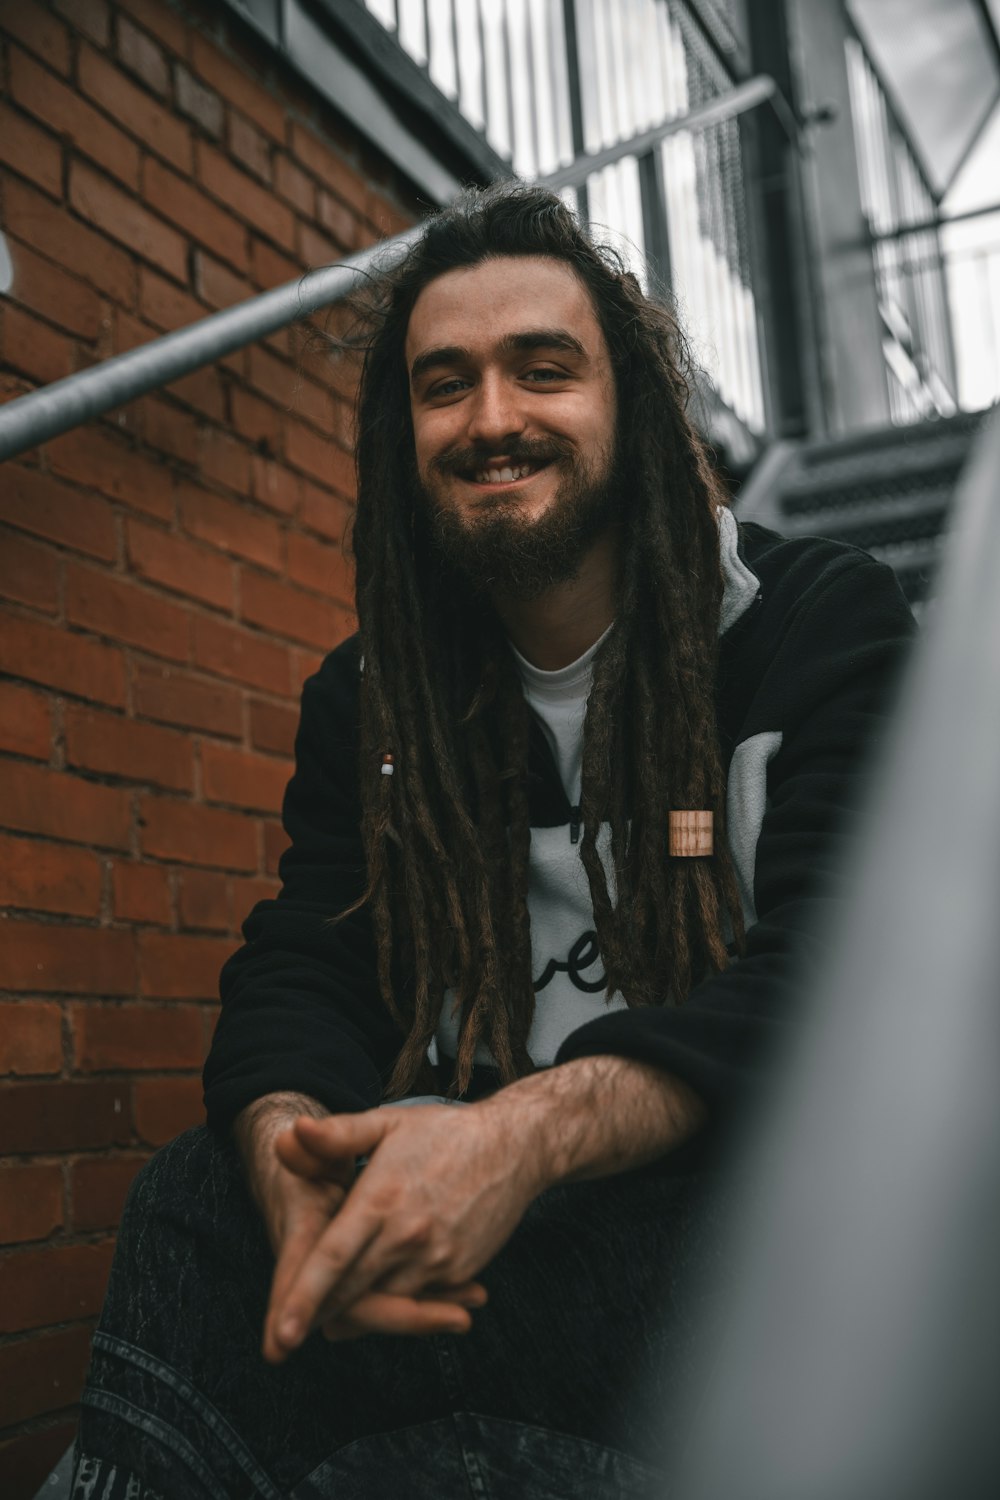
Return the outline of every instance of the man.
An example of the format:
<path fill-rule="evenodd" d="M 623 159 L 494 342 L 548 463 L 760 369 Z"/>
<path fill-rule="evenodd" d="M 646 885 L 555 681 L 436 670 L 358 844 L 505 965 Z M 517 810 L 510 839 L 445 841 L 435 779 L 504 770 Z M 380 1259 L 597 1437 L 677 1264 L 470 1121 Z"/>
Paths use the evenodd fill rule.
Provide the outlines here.
<path fill-rule="evenodd" d="M 890 573 L 856 550 L 738 527 L 686 411 L 677 327 L 545 191 L 515 186 L 472 195 L 431 221 L 421 242 L 376 289 L 358 407 L 357 599 L 360 628 L 307 685 L 284 821 L 291 839 L 279 900 L 260 904 L 223 976 L 223 1007 L 205 1078 L 210 1132 L 189 1133 L 152 1163 L 131 1197 L 84 1406 L 79 1475 L 155 1494 L 623 1496 L 647 1492 L 650 1412 L 694 1378 L 690 1267 L 717 1254 L 713 1197 L 702 1173 L 711 1143 L 739 1134 L 795 997 L 798 938 L 814 924 L 835 841 L 911 621 Z M 431 1093 L 439 1098 L 398 1110 L 381 1104 Z"/>

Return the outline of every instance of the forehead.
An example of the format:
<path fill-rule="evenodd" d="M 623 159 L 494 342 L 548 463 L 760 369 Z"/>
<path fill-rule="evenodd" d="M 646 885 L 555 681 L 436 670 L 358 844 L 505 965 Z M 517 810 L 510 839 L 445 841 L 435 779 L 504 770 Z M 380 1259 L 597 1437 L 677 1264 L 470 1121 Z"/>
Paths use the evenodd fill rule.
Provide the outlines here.
<path fill-rule="evenodd" d="M 416 300 L 408 326 L 405 350 L 408 367 L 415 357 L 430 347 L 453 346 L 484 352 L 507 333 L 557 327 L 573 334 L 594 358 L 607 352 L 589 291 L 573 269 L 563 261 L 547 257 L 521 256 L 496 258 L 443 273 L 425 287 Z"/>

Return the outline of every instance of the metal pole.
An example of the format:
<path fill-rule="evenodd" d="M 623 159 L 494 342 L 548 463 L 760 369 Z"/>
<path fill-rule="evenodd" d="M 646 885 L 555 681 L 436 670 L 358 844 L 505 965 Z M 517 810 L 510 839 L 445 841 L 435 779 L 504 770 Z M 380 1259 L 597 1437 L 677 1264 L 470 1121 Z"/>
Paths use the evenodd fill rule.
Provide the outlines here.
<path fill-rule="evenodd" d="M 306 273 L 301 278 L 205 318 L 6 404 L 0 410 L 0 461 L 57 436 L 120 405 L 171 382 L 324 307 L 346 298 L 369 267 L 389 265 L 423 232 L 419 227 L 365 249 L 330 267 Z"/>

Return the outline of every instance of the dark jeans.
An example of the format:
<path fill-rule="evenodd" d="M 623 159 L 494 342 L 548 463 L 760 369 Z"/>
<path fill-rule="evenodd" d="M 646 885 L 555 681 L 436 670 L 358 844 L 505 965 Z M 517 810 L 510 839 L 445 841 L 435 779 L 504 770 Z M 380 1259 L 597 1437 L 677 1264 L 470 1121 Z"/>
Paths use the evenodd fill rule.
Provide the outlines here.
<path fill-rule="evenodd" d="M 651 1171 L 553 1189 L 537 1200 L 504 1250 L 481 1276 L 491 1295 L 467 1336 L 380 1337 L 331 1344 L 316 1334 L 280 1368 L 263 1363 L 259 1346 L 273 1260 L 231 1145 L 197 1128 L 162 1150 L 139 1175 L 130 1193 L 83 1402 L 73 1497 L 105 1500 L 233 1500 L 237 1497 L 301 1500 L 575 1500 L 621 1500 L 664 1492 L 660 1460 L 682 1440 L 684 1399 L 697 1383 L 701 1271 L 716 1260 L 721 1215 L 704 1177 Z"/>

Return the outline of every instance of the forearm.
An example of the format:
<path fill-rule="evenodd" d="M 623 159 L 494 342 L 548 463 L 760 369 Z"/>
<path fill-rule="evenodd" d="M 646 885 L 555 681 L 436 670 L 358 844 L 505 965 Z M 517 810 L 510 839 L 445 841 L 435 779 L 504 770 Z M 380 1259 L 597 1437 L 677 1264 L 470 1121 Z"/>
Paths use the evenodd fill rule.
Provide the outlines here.
<path fill-rule="evenodd" d="M 296 1118 L 305 1115 L 320 1119 L 329 1114 L 324 1106 L 310 1096 L 292 1092 L 278 1092 L 263 1096 L 244 1108 L 236 1117 L 232 1125 L 233 1138 L 241 1157 L 250 1187 L 259 1208 L 263 1209 L 263 1200 L 269 1177 L 280 1167 L 273 1148 L 274 1137 L 290 1128 Z"/>
<path fill-rule="evenodd" d="M 505 1088 L 473 1108 L 492 1114 L 500 1134 L 522 1146 L 536 1173 L 540 1191 L 557 1183 L 615 1174 L 651 1162 L 682 1143 L 703 1125 L 707 1111 L 698 1096 L 684 1083 L 652 1065 L 607 1055 L 583 1058 L 540 1072 Z"/>

